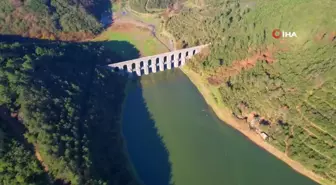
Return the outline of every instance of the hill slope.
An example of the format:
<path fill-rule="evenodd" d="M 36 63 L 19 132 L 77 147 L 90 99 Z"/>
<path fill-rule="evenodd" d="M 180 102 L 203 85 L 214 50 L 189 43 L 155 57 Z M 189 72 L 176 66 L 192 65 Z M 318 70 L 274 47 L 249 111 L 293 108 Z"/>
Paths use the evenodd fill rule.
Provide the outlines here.
<path fill-rule="evenodd" d="M 22 145 L 18 141 L 6 122 L 0 119 L 0 180 L 1 184 L 6 185 L 26 184 L 39 185 L 46 185 L 50 184 L 47 179 L 47 177 L 38 161 L 29 150 Z"/>
<path fill-rule="evenodd" d="M 88 0 L 74 1 L 76 0 L 50 0 L 46 1 L 42 0 L 29 0 L 25 1 L 19 0 L 2 0 L 0 3 L 0 34 L 10 34 L 21 35 L 27 37 L 34 37 L 48 39 L 53 39 L 57 38 L 71 40 L 75 40 L 70 37 L 91 37 L 102 30 L 103 26 L 100 22 L 100 16 L 105 11 L 111 11 L 111 2 L 107 0 L 92 1 Z"/>
<path fill-rule="evenodd" d="M 336 6 L 336 2 L 332 0 L 322 2 L 315 0 L 276 0 L 271 2 L 267 1 L 248 2 L 210 1 L 205 8 L 185 8 L 176 16 L 172 17 L 166 21 L 166 29 L 170 32 L 180 41 L 182 46 L 211 43 L 210 54 L 190 63 L 189 67 L 202 75 L 214 88 L 214 95 L 219 103 L 224 103 L 238 118 L 247 117 L 252 114 L 257 118 L 262 118 L 261 124 L 256 127 L 269 135 L 269 142 L 292 158 L 300 162 L 317 174 L 323 177 L 328 182 L 336 182 L 336 104 L 335 100 L 336 82 L 336 12 L 331 8 Z M 271 37 L 274 29 L 295 32 L 298 37 L 278 39 Z M 201 25 L 196 27 L 192 25 Z"/>
<path fill-rule="evenodd" d="M 108 58 L 113 61 L 123 60 L 112 51 L 105 50 L 101 43 L 83 43 L 79 44 L 36 40 L 29 40 L 18 43 L 4 42 L 0 43 L 0 106 L 6 108 L 14 113 L 18 112 L 18 119 L 22 120 L 26 129 L 25 138 L 37 148 L 52 180 L 71 182 L 72 185 L 81 184 L 123 184 L 128 185 L 137 184 L 130 171 L 127 159 L 124 153 L 120 132 L 119 116 L 124 95 L 124 81 L 120 76 L 113 73 L 100 65 Z M 6 153 L 14 152 L 12 148 L 7 148 Z M 11 178 L 9 173 L 4 173 L 5 177 Z M 13 164 L 16 169 L 21 164 Z"/>

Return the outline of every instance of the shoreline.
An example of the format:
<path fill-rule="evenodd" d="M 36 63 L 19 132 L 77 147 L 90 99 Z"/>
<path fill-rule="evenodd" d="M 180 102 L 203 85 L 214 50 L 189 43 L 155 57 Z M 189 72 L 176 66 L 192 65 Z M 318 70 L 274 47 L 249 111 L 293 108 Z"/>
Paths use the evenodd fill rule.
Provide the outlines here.
<path fill-rule="evenodd" d="M 223 106 L 219 106 L 215 101 L 212 96 L 212 91 L 207 88 L 208 85 L 206 83 L 202 83 L 203 81 L 202 77 L 196 73 L 185 67 L 180 68 L 183 72 L 188 78 L 196 87 L 206 102 L 211 108 L 219 119 L 238 131 L 244 136 L 255 144 L 262 149 L 266 151 L 285 163 L 294 170 L 299 173 L 311 179 L 319 184 L 330 184 L 326 180 L 306 168 L 301 164 L 299 162 L 295 161 L 287 156 L 282 152 L 270 144 L 266 142 L 257 134 L 249 129 L 248 125 L 244 120 L 239 120 L 232 115 L 230 110 Z M 120 121 L 121 129 L 121 136 L 123 140 L 124 152 L 128 160 L 128 165 L 131 171 L 138 182 L 138 183 L 143 184 L 142 180 L 138 175 L 134 166 L 133 165 L 127 150 L 127 141 L 123 135 L 122 128 L 122 117 Z M 124 102 L 128 95 L 128 91 L 132 83 L 133 82 L 128 82 L 125 91 Z M 123 115 L 124 109 L 124 103 L 123 101 L 121 115 Z"/>
<path fill-rule="evenodd" d="M 189 69 L 184 67 L 180 69 L 183 71 L 183 72 L 196 87 L 207 103 L 212 109 L 220 120 L 224 122 L 242 134 L 248 139 L 261 148 L 265 150 L 277 158 L 286 163 L 290 167 L 297 172 L 311 179 L 319 184 L 328 184 L 325 179 L 317 175 L 303 166 L 303 165 L 296 161 L 295 161 L 287 156 L 282 152 L 270 144 L 266 142 L 258 135 L 254 132 L 249 129 L 245 121 L 239 120 L 236 118 L 234 118 L 229 109 L 225 107 L 221 107 L 216 103 L 211 94 L 212 92 L 207 87 L 206 83 L 201 83 L 203 80 L 201 76 Z"/>
<path fill-rule="evenodd" d="M 124 112 L 125 102 L 127 99 L 129 92 L 132 87 L 134 87 L 134 82 L 127 79 L 124 91 L 124 99 L 121 106 L 121 109 L 119 122 L 120 130 L 119 129 L 121 140 L 122 138 L 122 147 L 123 153 L 126 158 L 126 167 L 129 171 L 135 180 L 138 185 L 145 185 L 141 178 L 139 176 L 134 165 L 131 160 L 131 158 L 128 152 L 127 143 L 126 139 L 123 133 L 123 118 Z"/>

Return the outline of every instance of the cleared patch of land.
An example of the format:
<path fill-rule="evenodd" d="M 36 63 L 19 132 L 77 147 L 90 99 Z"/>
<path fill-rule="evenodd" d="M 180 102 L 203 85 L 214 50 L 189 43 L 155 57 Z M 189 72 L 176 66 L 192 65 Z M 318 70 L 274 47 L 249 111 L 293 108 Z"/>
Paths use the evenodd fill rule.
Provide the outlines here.
<path fill-rule="evenodd" d="M 104 32 L 94 39 L 94 41 L 123 41 L 127 41 L 140 51 L 140 56 L 148 56 L 157 54 L 169 51 L 158 39 L 154 37 L 151 31 L 146 27 L 135 23 L 131 21 L 128 22 L 124 21 L 119 21 L 121 22 L 116 22 L 109 28 Z M 127 49 L 120 51 L 120 47 L 117 45 L 109 45 L 107 42 L 106 46 L 107 46 L 113 50 L 121 52 L 121 55 L 128 56 L 131 54 L 127 50 Z"/>

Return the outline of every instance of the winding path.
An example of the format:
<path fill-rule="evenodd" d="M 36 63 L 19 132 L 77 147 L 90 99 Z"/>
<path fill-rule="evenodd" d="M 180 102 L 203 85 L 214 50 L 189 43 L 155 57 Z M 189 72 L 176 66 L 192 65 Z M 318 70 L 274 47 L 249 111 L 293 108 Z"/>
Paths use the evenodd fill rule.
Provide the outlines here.
<path fill-rule="evenodd" d="M 127 17 L 128 14 L 133 14 L 131 13 L 135 10 L 128 10 L 131 8 L 127 7 L 122 7 L 120 11 L 115 13 L 116 14 L 120 15 L 118 16 L 114 16 L 113 19 L 113 23 L 117 23 L 122 24 L 129 23 L 134 25 L 138 27 L 146 28 L 146 29 L 150 30 L 152 36 L 170 51 L 174 51 L 176 49 L 175 46 L 175 42 L 173 38 L 171 37 L 172 36 L 166 37 L 170 39 L 169 42 L 169 46 L 164 42 L 157 36 L 157 29 L 155 25 L 155 24 L 146 23 L 139 18 L 137 19 L 138 18 Z M 149 0 L 147 0 L 146 3 L 146 10 L 147 8 L 147 4 Z M 162 34 L 167 36 L 167 34 L 162 33 Z M 142 14 L 138 12 L 137 12 L 135 13 Z M 136 15 L 134 15 L 137 17 L 140 17 Z M 167 31 L 162 31 L 165 32 Z"/>

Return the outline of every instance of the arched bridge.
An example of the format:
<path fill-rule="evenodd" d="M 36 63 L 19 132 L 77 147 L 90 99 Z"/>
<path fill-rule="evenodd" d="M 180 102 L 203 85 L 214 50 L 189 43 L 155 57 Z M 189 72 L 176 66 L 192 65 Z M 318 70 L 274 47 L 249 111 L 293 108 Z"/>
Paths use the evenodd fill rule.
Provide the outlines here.
<path fill-rule="evenodd" d="M 107 66 L 111 67 L 121 73 L 126 73 L 131 74 L 136 73 L 137 76 L 146 75 L 150 73 L 154 73 L 158 71 L 163 71 L 165 70 L 182 66 L 185 64 L 186 60 L 191 58 L 198 53 L 204 48 L 208 46 L 208 44 L 202 45 L 194 47 L 178 50 L 152 56 L 144 57 L 127 61 L 111 64 Z"/>

